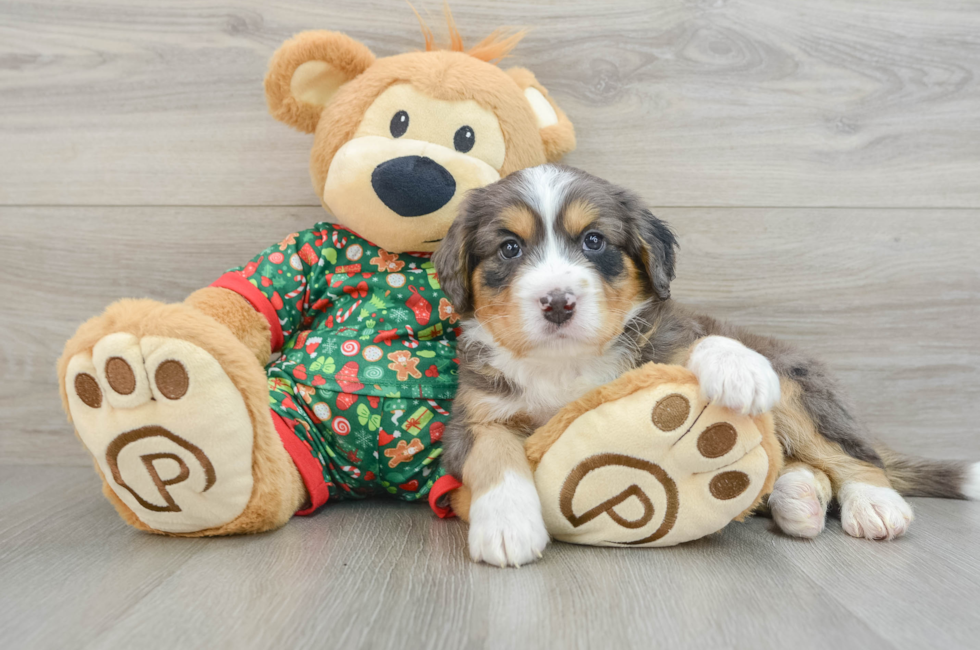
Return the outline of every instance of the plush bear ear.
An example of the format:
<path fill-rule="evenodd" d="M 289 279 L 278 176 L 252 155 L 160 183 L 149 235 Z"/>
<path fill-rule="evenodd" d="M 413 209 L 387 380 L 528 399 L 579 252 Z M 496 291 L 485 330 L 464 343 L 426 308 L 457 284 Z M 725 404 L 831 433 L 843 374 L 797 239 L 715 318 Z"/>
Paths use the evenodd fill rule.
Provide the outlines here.
<path fill-rule="evenodd" d="M 307 133 L 313 133 L 324 107 L 334 96 L 339 88 L 365 71 L 375 60 L 373 53 L 361 43 L 341 33 L 325 31 L 306 31 L 298 34 L 284 43 L 273 55 L 265 81 L 266 98 L 272 115 L 278 120 Z"/>
<path fill-rule="evenodd" d="M 555 162 L 574 149 L 576 145 L 574 129 L 572 124 L 564 113 L 551 98 L 548 92 L 536 79 L 532 72 L 524 68 L 511 68 L 506 71 L 522 90 L 536 117 L 548 162 Z"/>

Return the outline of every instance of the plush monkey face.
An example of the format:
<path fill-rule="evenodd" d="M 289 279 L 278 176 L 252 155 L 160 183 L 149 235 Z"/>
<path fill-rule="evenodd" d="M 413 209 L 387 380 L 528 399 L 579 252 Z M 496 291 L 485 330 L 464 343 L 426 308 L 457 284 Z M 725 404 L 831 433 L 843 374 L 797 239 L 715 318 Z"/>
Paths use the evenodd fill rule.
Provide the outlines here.
<path fill-rule="evenodd" d="M 466 191 L 487 185 L 514 171 L 555 160 L 574 147 L 573 127 L 530 72 L 521 68 L 504 71 L 473 54 L 456 51 L 417 52 L 376 59 L 366 47 L 341 33 L 305 31 L 285 43 L 273 57 L 265 85 L 271 112 L 279 120 L 316 136 L 311 155 L 311 177 L 321 202 L 337 221 L 388 251 L 434 251 L 445 236 Z"/>

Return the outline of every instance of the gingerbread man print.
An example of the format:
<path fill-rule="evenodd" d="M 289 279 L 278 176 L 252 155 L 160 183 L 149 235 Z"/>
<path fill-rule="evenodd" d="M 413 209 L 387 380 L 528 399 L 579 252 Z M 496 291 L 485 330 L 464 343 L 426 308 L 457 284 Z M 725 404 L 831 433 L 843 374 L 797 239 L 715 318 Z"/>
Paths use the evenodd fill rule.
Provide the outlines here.
<path fill-rule="evenodd" d="M 388 364 L 388 368 L 396 372 L 398 381 L 406 381 L 409 376 L 417 379 L 422 377 L 421 372 L 416 368 L 421 359 L 412 356 L 410 352 L 406 350 L 399 350 L 388 354 L 387 358 L 393 362 Z"/>
<path fill-rule="evenodd" d="M 419 438 L 415 438 L 409 443 L 401 439 L 395 449 L 385 449 L 384 454 L 391 459 L 387 465 L 391 468 L 395 468 L 401 463 L 410 461 L 414 456 L 425 448 Z"/>

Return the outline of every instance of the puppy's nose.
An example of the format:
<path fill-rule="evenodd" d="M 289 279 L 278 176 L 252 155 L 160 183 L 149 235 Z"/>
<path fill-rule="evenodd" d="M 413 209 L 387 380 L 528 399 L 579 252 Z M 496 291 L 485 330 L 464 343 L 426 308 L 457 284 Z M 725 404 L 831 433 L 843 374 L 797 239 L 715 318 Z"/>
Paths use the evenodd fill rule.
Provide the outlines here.
<path fill-rule="evenodd" d="M 392 159 L 378 165 L 372 173 L 372 186 L 380 200 L 395 213 L 403 217 L 415 217 L 429 214 L 441 208 L 452 199 L 456 190 L 456 184 L 453 175 L 441 165 L 427 157 L 412 155 Z"/>
<path fill-rule="evenodd" d="M 563 290 L 554 290 L 539 299 L 544 318 L 550 322 L 560 325 L 566 322 L 572 318 L 574 314 L 576 304 L 576 300 L 574 294 Z"/>

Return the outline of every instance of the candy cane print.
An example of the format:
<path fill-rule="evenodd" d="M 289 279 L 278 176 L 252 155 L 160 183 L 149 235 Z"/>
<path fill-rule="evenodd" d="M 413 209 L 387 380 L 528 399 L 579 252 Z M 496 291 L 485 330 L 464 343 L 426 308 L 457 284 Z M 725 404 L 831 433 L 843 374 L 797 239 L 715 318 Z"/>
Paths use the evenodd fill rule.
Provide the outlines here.
<path fill-rule="evenodd" d="M 300 286 L 286 294 L 285 297 L 287 299 L 292 299 L 298 297 L 306 288 L 306 280 L 304 275 L 298 275 L 293 278 L 294 281 L 300 282 Z"/>
<path fill-rule="evenodd" d="M 337 323 L 342 323 L 346 321 L 361 304 L 363 300 L 359 299 L 350 307 L 346 310 L 340 309 L 337 311 L 336 318 Z"/>
<path fill-rule="evenodd" d="M 407 325 L 406 324 L 405 328 L 408 334 L 407 338 L 403 339 L 403 343 L 407 348 L 412 349 L 419 347 L 419 341 L 415 337 L 414 332 L 411 326 Z"/>
<path fill-rule="evenodd" d="M 429 399 L 425 401 L 427 401 L 433 408 L 436 412 L 440 414 L 445 416 L 449 416 L 450 414 L 449 412 L 438 405 L 436 401 Z"/>

